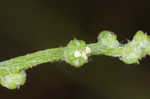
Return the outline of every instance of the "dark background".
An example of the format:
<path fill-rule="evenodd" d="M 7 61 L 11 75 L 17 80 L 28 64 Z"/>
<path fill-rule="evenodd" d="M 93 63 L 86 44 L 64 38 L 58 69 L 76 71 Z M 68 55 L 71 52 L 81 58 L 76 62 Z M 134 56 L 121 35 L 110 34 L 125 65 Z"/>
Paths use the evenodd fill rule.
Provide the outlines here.
<path fill-rule="evenodd" d="M 0 0 L 0 61 L 6 60 L 11 58 L 44 49 L 65 46 L 71 39 L 75 38 L 84 40 L 88 43 L 96 42 L 96 38 L 99 32 L 105 29 L 110 30 L 114 32 L 118 35 L 118 39 L 121 43 L 125 43 L 133 37 L 137 30 L 142 30 L 146 32 L 150 35 L 150 0 L 90 0 L 92 1 L 84 0 Z M 0 99 L 150 99 L 150 57 L 147 57 L 140 61 L 140 64 L 127 65 L 122 62 L 116 58 L 99 55 L 100 56 L 93 56 L 89 58 L 89 63 L 84 65 L 82 68 L 75 68 L 64 62 L 50 63 L 43 64 L 31 69 L 27 70 L 28 75 L 26 84 L 18 90 L 11 91 L 3 87 L 0 87 Z"/>

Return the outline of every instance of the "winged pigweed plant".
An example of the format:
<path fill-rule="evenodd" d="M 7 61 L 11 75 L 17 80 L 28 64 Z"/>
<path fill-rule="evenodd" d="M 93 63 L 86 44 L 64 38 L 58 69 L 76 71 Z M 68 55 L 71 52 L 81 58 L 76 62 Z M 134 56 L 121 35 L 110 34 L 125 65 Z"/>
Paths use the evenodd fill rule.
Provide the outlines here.
<path fill-rule="evenodd" d="M 147 54 L 150 55 L 150 38 L 147 34 L 142 31 L 137 31 L 137 32 L 131 41 L 126 44 L 122 44 L 118 42 L 117 37 L 113 32 L 107 31 L 102 31 L 98 36 L 97 41 L 96 43 L 86 44 L 85 41 L 81 40 L 72 40 L 68 43 L 66 47 L 53 48 L 35 52 L 27 55 L 18 57 L 8 60 L 1 62 L 0 63 L 0 84 L 5 87 L 9 89 L 14 89 L 18 88 L 25 83 L 26 79 L 26 70 L 33 67 L 43 63 L 56 61 L 63 60 L 68 63 L 74 67 L 80 67 L 84 65 L 84 64 L 88 62 L 88 57 L 92 55 L 100 55 L 98 54 L 105 55 L 115 57 L 117 57 L 126 64 L 140 63 L 139 62 L 139 60 L 143 57 L 147 55 Z"/>

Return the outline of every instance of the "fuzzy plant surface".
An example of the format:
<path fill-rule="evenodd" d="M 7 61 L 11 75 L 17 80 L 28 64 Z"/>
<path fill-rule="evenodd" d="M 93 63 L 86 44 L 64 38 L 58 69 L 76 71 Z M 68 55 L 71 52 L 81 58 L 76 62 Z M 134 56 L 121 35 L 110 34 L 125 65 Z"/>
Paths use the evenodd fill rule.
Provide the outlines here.
<path fill-rule="evenodd" d="M 117 57 L 126 64 L 140 63 L 139 62 L 139 60 L 143 57 L 147 55 L 150 55 L 150 38 L 147 34 L 142 31 L 137 31 L 137 32 L 131 41 L 130 41 L 126 44 L 122 44 L 117 40 L 117 36 L 112 32 L 106 30 L 101 32 L 98 36 L 97 41 L 96 43 L 86 44 L 85 41 L 75 39 L 70 41 L 66 46 L 67 47 L 52 48 L 40 51 L 35 52 L 24 56 L 20 56 L 12 59 L 1 62 L 0 63 L 0 84 L 4 87 L 8 88 L 9 89 L 14 89 L 18 88 L 25 83 L 26 79 L 26 70 L 33 67 L 43 63 L 50 62 L 52 62 L 62 60 L 70 64 L 71 66 L 76 67 L 80 67 L 84 65 L 84 64 L 88 62 L 88 57 L 92 55 L 105 55 L 115 57 Z"/>

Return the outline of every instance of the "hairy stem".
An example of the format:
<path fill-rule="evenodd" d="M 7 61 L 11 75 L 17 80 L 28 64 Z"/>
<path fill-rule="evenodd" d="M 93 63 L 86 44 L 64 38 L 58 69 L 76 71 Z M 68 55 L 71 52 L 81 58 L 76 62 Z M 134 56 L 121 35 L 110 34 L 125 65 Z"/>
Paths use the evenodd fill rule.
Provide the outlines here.
<path fill-rule="evenodd" d="M 68 43 L 66 47 L 53 48 L 35 52 L 27 55 L 11 59 L 6 61 L 0 62 L 0 83 L 1 85 L 10 89 L 14 89 L 18 88 L 25 83 L 26 77 L 26 75 L 25 70 L 34 66 L 36 66 L 43 63 L 56 61 L 63 60 L 75 67 L 80 67 L 84 65 L 84 64 L 88 62 L 88 57 L 92 55 L 99 55 L 99 54 L 117 57 L 125 63 L 128 64 L 139 63 L 139 60 L 143 57 L 148 54 L 149 56 L 150 52 L 150 38 L 147 34 L 142 31 L 138 31 L 131 41 L 126 44 L 120 44 L 117 39 L 117 37 L 113 32 L 107 31 L 102 31 L 97 38 L 99 40 L 95 43 L 87 44 L 82 40 L 72 40 Z"/>
<path fill-rule="evenodd" d="M 56 61 L 64 59 L 64 49 L 65 48 L 61 47 L 60 48 L 48 49 L 40 51 L 35 52 L 31 54 L 26 54 L 28 55 L 18 57 L 5 61 L 1 62 L 0 65 L 0 69 L 2 68 L 9 67 L 7 68 L 12 68 L 12 72 L 13 70 L 15 71 L 19 71 L 25 69 L 27 69 L 40 64 L 48 62 Z M 1 76 L 1 71 L 0 74 Z"/>

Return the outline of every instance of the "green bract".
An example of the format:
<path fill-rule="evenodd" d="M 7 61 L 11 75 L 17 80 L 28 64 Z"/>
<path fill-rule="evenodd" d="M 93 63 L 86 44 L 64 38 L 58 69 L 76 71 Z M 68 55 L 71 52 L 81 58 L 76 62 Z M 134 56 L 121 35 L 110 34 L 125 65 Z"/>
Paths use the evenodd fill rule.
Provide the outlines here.
<path fill-rule="evenodd" d="M 25 83 L 26 77 L 26 73 L 23 71 L 43 63 L 56 61 L 63 60 L 75 67 L 80 67 L 84 65 L 84 64 L 88 62 L 88 57 L 92 55 L 106 55 L 110 56 L 117 57 L 125 63 L 128 64 L 139 63 L 139 60 L 143 57 L 147 55 L 147 54 L 150 55 L 150 38 L 147 34 L 142 31 L 138 31 L 131 41 L 130 41 L 126 44 L 120 44 L 117 39 L 117 37 L 113 32 L 105 30 L 101 32 L 98 36 L 98 42 L 89 44 L 86 44 L 85 41 L 81 40 L 72 40 L 68 43 L 66 47 L 61 47 L 48 49 L 40 51 L 35 52 L 31 54 L 29 54 L 8 60 L 6 61 L 0 62 L 0 84 L 5 87 L 9 89 L 14 89 L 18 88 Z"/>

